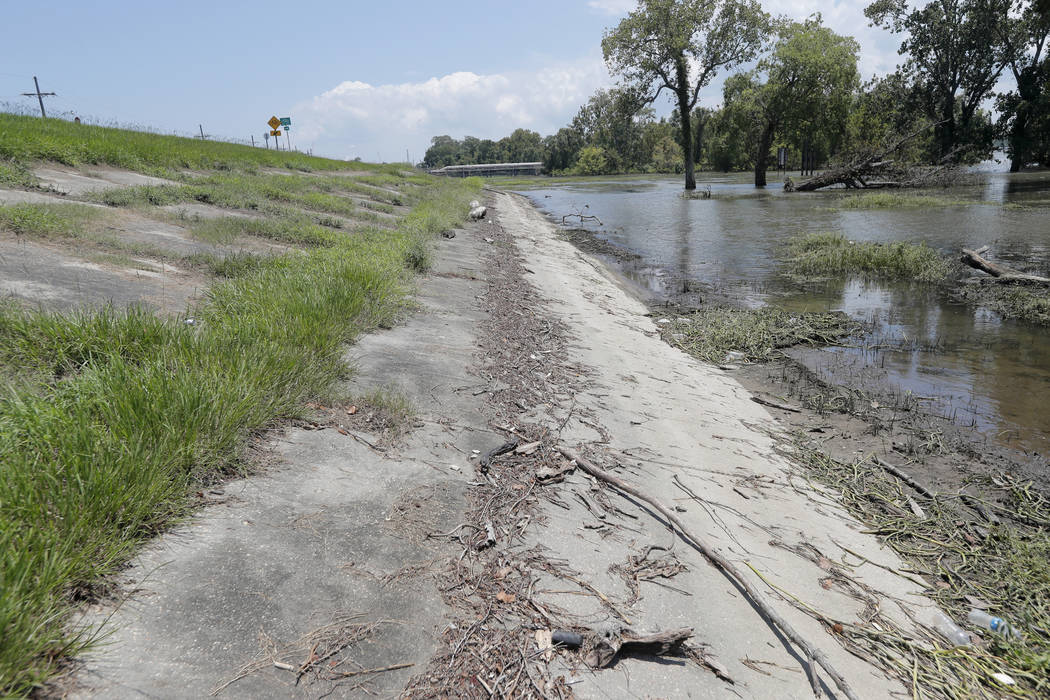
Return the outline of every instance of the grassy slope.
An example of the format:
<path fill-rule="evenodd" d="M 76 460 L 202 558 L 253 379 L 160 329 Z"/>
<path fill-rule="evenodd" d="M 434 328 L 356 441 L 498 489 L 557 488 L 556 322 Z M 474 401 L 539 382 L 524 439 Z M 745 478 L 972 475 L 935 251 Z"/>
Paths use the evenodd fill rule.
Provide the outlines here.
<path fill-rule="evenodd" d="M 378 323 L 391 320 L 405 304 L 412 268 L 426 267 L 428 238 L 459 223 L 477 187 L 474 181 L 436 181 L 415 190 L 415 208 L 393 228 L 327 237 L 324 246 L 252 263 L 237 276 L 212 288 L 201 307 L 191 312 L 196 324 L 157 318 L 144 309 L 58 314 L 26 311 L 9 304 L 0 306 L 0 499 L 0 695 L 25 695 L 49 677 L 63 657 L 77 653 L 90 640 L 67 627 L 75 602 L 128 561 L 139 544 L 188 511 L 196 487 L 236 471 L 248 435 L 296 412 L 306 401 L 324 394 L 345 371 L 343 345 Z M 219 167 L 226 171 L 273 165 L 313 170 L 350 164 L 242 147 L 0 115 L 0 154 L 20 163 L 45 156 L 67 163 L 104 163 L 143 170 L 173 167 Z M 57 227 L 76 227 L 67 217 L 48 211 Z M 30 219 L 18 224 L 30 228 L 48 223 Z"/>
<path fill-rule="evenodd" d="M 106 165 L 142 172 L 159 172 L 170 169 L 221 170 L 234 168 L 245 169 L 262 167 L 283 168 L 305 171 L 322 170 L 371 170 L 391 173 L 392 167 L 318 158 L 299 153 L 247 147 L 218 141 L 208 141 L 72 123 L 56 119 L 42 120 L 32 117 L 0 113 L 0 159 L 20 163 L 43 160 L 74 166 L 89 164 Z"/>

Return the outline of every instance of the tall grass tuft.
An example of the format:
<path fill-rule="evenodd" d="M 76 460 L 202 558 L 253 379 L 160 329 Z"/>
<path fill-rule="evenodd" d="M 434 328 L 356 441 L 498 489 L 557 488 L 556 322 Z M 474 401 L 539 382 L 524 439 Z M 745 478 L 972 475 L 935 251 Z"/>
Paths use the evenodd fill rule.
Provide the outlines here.
<path fill-rule="evenodd" d="M 72 607 L 128 561 L 138 546 L 188 510 L 195 488 L 242 470 L 241 456 L 247 437 L 283 418 L 296 415 L 307 401 L 325 395 L 347 370 L 343 345 L 378 324 L 389 324 L 406 302 L 411 276 L 405 265 L 407 251 L 426 245 L 437 233 L 462 222 L 477 182 L 438 180 L 417 192 L 418 203 L 395 230 L 371 229 L 333 237 L 318 247 L 274 258 L 229 260 L 230 278 L 211 287 L 203 304 L 190 312 L 194 323 L 158 318 L 143 308 L 63 314 L 29 311 L 10 304 L 0 305 L 0 378 L 18 376 L 0 387 L 0 633 L 0 696 L 27 696 L 54 672 L 58 662 L 91 642 L 87 631 L 68 628 Z M 47 141 L 38 139 L 31 146 L 41 153 Z"/>
<path fill-rule="evenodd" d="M 788 272 L 796 276 L 814 278 L 856 274 L 878 278 L 911 280 L 930 283 L 944 281 L 956 273 L 957 267 L 924 243 L 914 244 L 903 242 L 884 243 L 851 241 L 836 233 L 812 233 L 796 237 L 790 242 L 785 261 Z"/>

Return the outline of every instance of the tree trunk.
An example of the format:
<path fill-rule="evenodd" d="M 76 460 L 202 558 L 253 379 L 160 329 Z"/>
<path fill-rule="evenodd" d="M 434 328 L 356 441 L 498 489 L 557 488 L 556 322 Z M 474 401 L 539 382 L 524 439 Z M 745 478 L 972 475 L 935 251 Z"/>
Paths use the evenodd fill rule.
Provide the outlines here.
<path fill-rule="evenodd" d="M 696 190 L 696 184 L 694 170 L 693 147 L 693 134 L 692 130 L 688 72 L 684 55 L 680 55 L 676 61 L 676 70 L 677 88 L 676 93 L 679 109 L 682 134 L 682 148 L 684 159 L 685 181 L 685 190 Z"/>
<path fill-rule="evenodd" d="M 760 138 L 755 156 L 755 187 L 765 187 L 767 182 L 766 175 L 769 149 L 772 141 L 773 131 L 773 125 L 769 124 L 764 128 Z"/>
<path fill-rule="evenodd" d="M 935 133 L 937 140 L 938 151 L 941 158 L 947 158 L 951 153 L 955 144 L 955 129 L 954 94 L 950 101 L 942 105 L 941 123 L 939 124 Z"/>
<path fill-rule="evenodd" d="M 1027 117 L 1028 107 L 1027 103 L 1023 103 L 1017 110 L 1010 136 L 1010 143 L 1011 157 L 1010 172 L 1019 172 L 1024 165 L 1027 159 L 1027 140 L 1026 136 L 1027 126 Z"/>

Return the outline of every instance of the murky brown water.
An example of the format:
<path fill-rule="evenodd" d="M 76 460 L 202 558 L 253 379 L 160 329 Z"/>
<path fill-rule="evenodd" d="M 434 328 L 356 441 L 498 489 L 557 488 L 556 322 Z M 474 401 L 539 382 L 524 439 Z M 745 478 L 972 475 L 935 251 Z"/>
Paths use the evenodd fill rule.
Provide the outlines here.
<path fill-rule="evenodd" d="M 772 302 L 798 310 L 841 310 L 872 325 L 873 330 L 857 344 L 882 348 L 833 348 L 801 356 L 809 366 L 824 373 L 848 374 L 855 383 L 881 382 L 895 390 L 929 398 L 931 409 L 976 427 L 998 443 L 1050 455 L 1050 330 L 1004 320 L 985 310 L 951 303 L 939 293 L 913 285 L 876 283 L 857 279 L 840 280 L 804 290 L 777 274 L 777 257 L 789 238 L 800 232 L 835 231 L 857 240 L 925 242 L 953 256 L 962 248 L 991 244 L 994 259 L 1050 274 L 1050 173 L 984 173 L 970 185 L 931 193 L 968 202 L 948 207 L 858 210 L 839 208 L 843 192 L 786 195 L 774 181 L 766 191 L 755 191 L 746 175 L 700 175 L 699 188 L 711 187 L 712 200 L 683 200 L 680 178 L 620 178 L 522 191 L 543 210 L 557 217 L 577 211 L 598 216 L 605 226 L 592 226 L 602 238 L 642 255 L 640 261 L 623 267 L 626 275 L 657 298 L 674 298 L 695 287 L 692 282 L 752 305 Z"/>

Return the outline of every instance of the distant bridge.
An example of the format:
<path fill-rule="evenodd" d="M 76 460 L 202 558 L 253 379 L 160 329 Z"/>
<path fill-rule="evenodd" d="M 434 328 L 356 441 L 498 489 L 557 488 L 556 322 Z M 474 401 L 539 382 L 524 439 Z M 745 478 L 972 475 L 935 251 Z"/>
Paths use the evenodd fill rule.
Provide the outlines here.
<path fill-rule="evenodd" d="M 453 165 L 429 171 L 430 174 L 443 176 L 458 177 L 480 176 L 484 177 L 491 176 L 540 175 L 543 168 L 543 162 L 528 162 L 524 163 L 504 163 L 469 165 Z"/>

